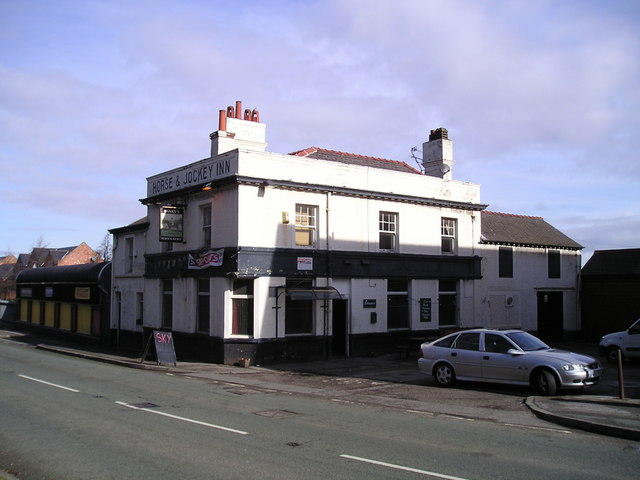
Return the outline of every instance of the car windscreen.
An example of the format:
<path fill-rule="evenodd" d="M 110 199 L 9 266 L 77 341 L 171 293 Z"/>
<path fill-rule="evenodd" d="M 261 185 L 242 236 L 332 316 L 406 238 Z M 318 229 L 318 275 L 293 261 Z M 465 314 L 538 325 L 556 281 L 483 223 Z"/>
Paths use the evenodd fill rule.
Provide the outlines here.
<path fill-rule="evenodd" d="M 506 335 L 524 351 L 530 351 L 545 350 L 551 348 L 536 337 L 526 332 L 514 332 Z"/>

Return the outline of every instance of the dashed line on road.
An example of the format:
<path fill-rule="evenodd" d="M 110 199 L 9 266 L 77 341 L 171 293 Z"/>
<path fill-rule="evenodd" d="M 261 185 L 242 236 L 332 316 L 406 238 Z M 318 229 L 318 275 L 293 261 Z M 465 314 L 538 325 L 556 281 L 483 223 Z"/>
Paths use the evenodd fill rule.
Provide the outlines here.
<path fill-rule="evenodd" d="M 19 377 L 26 379 L 43 384 L 50 386 L 68 391 L 75 393 L 79 393 L 80 391 L 76 389 L 57 384 L 53 383 L 40 379 L 21 374 L 18 374 Z"/>
<path fill-rule="evenodd" d="M 432 412 L 429 412 L 416 410 L 408 409 L 410 410 L 406 410 L 406 412 L 411 413 L 413 413 L 428 416 L 435 416 L 436 414 Z"/>
<path fill-rule="evenodd" d="M 163 412 L 142 407 L 137 407 L 133 405 L 120 401 L 116 401 L 115 403 L 122 406 L 135 410 L 144 411 L 150 413 L 167 417 L 174 419 L 207 427 L 221 430 L 242 435 L 248 435 L 248 432 L 243 431 L 231 428 L 187 418 L 178 416 Z"/>
<path fill-rule="evenodd" d="M 439 478 L 447 480 L 468 480 L 462 477 L 453 476 L 435 472 L 389 463 L 345 454 L 341 454 L 340 457 L 343 458 L 385 467 L 425 475 Z"/>

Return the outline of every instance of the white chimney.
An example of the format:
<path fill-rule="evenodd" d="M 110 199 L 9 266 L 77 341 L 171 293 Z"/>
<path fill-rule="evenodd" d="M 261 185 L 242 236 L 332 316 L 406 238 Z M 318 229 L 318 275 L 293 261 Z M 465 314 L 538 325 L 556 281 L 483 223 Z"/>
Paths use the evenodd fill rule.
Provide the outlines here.
<path fill-rule="evenodd" d="M 211 157 L 239 148 L 264 152 L 266 149 L 266 125 L 259 122 L 259 113 L 255 108 L 254 110 L 246 109 L 244 113 L 244 119 L 242 116 L 242 103 L 238 100 L 235 107 L 229 106 L 226 111 L 222 110 L 219 111 L 219 129 L 210 135 L 211 143 Z"/>
<path fill-rule="evenodd" d="M 423 163 L 424 171 L 426 175 L 432 176 L 448 180 L 452 180 L 452 167 L 454 162 L 453 157 L 453 146 L 452 141 L 448 139 L 448 131 L 444 128 L 439 128 L 435 130 L 431 130 L 428 142 L 423 143 Z"/>

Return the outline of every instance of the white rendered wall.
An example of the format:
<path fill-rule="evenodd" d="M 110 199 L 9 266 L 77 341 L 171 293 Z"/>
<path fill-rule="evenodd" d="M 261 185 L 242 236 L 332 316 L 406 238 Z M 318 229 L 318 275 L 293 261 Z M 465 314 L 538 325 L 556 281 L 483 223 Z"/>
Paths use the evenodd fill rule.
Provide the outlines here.
<path fill-rule="evenodd" d="M 476 308 L 483 325 L 499 327 L 514 327 L 526 330 L 537 330 L 537 291 L 563 291 L 563 305 L 564 331 L 574 331 L 580 328 L 577 307 L 577 279 L 580 262 L 580 253 L 561 249 L 561 278 L 548 278 L 547 250 L 541 248 L 513 247 L 513 278 L 499 278 L 498 273 L 498 245 L 479 245 L 479 253 L 482 257 L 482 280 L 476 282 L 477 289 Z M 513 298 L 513 306 L 507 306 L 505 301 L 508 296 Z"/>

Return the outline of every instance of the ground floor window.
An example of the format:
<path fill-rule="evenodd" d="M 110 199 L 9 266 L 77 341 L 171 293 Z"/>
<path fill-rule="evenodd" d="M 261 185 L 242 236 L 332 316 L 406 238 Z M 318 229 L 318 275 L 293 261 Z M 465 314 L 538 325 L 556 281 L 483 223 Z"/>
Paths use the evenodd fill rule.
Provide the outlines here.
<path fill-rule="evenodd" d="M 304 334 L 312 334 L 313 330 L 313 314 L 314 300 L 293 300 L 287 294 L 285 305 L 285 335 Z M 311 280 L 296 280 L 286 282 L 287 289 L 312 289 L 312 284 Z"/>
<path fill-rule="evenodd" d="M 196 280 L 198 284 L 197 301 L 197 331 L 209 333 L 210 303 L 210 285 L 209 278 Z"/>
<path fill-rule="evenodd" d="M 246 335 L 251 336 L 254 334 L 253 295 L 253 279 L 236 279 L 233 284 L 232 303 L 232 335 Z"/>
<path fill-rule="evenodd" d="M 409 306 L 408 281 L 400 279 L 389 279 L 387 283 L 387 329 L 409 328 Z"/>
<path fill-rule="evenodd" d="M 173 279 L 166 279 L 162 281 L 162 307 L 161 311 L 162 317 L 161 327 L 165 329 L 171 329 L 172 327 L 173 294 Z"/>
<path fill-rule="evenodd" d="M 439 322 L 440 326 L 455 326 L 457 323 L 457 282 L 454 280 L 439 280 Z"/>
<path fill-rule="evenodd" d="M 60 328 L 61 308 L 61 304 L 59 303 L 55 303 L 54 310 L 54 328 Z"/>
<path fill-rule="evenodd" d="M 143 325 L 144 321 L 144 296 L 143 292 L 136 292 L 136 325 Z"/>

